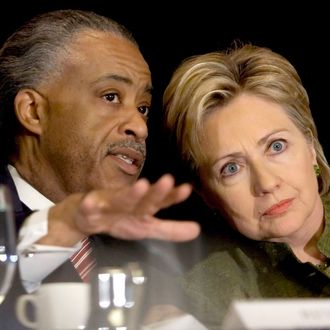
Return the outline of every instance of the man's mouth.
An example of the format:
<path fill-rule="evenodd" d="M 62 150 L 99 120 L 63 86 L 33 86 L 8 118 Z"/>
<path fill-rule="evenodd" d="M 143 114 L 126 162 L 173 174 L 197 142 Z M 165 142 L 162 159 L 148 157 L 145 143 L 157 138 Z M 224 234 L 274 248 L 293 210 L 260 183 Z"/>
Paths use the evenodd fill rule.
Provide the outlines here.
<path fill-rule="evenodd" d="M 110 146 L 108 151 L 108 155 L 112 157 L 123 171 L 128 174 L 133 175 L 139 174 L 144 164 L 145 160 L 146 151 L 145 150 L 145 145 L 130 141 L 126 142 L 117 143 Z"/>
<path fill-rule="evenodd" d="M 127 157 L 129 156 L 123 155 L 118 154 L 117 156 L 116 154 L 116 156 L 126 162 L 131 165 L 134 163 L 134 159 Z"/>

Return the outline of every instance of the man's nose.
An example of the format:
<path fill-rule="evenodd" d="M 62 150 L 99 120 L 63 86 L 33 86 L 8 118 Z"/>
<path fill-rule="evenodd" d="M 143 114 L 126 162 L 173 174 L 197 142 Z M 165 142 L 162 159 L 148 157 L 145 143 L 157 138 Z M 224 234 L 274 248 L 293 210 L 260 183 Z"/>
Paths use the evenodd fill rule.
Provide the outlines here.
<path fill-rule="evenodd" d="M 136 109 L 127 110 L 124 114 L 120 124 L 119 129 L 120 133 L 125 135 L 128 136 L 132 136 L 139 140 L 143 141 L 147 138 L 148 134 L 148 130 L 146 120 L 146 118 L 135 108 Z"/>

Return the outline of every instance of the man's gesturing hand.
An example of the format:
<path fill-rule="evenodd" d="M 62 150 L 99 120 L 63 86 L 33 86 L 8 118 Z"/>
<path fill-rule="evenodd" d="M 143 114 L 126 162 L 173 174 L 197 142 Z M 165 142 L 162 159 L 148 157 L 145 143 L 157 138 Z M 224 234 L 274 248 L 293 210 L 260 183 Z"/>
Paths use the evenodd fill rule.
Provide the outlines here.
<path fill-rule="evenodd" d="M 62 230 L 62 242 L 55 243 L 61 245 L 70 245 L 81 239 L 81 237 L 99 233 L 105 233 L 117 238 L 131 240 L 137 240 L 146 238 L 173 241 L 187 241 L 193 239 L 198 236 L 200 229 L 198 223 L 191 221 L 180 221 L 169 219 L 160 219 L 154 216 L 160 210 L 183 201 L 188 198 L 192 191 L 191 185 L 187 184 L 175 185 L 174 179 L 171 175 L 165 174 L 156 182 L 152 185 L 145 179 L 140 179 L 133 185 L 118 191 L 98 190 L 92 191 L 82 196 L 63 201 L 62 210 L 59 207 L 55 210 L 51 210 L 50 217 L 54 220 L 53 224 L 54 228 L 59 228 L 57 222 L 68 221 L 60 225 L 67 227 L 68 231 Z M 68 233 L 67 239 L 64 239 L 67 231 Z"/>

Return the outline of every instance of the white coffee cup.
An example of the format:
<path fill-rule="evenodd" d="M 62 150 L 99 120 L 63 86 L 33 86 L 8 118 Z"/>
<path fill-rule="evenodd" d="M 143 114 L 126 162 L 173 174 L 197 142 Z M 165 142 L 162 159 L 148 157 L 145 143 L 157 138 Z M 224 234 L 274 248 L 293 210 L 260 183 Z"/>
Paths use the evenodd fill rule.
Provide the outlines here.
<path fill-rule="evenodd" d="M 23 325 L 29 328 L 33 328 L 39 330 L 62 330 L 84 329 L 87 323 L 90 311 L 90 285 L 86 283 L 66 282 L 61 283 L 50 283 L 41 285 L 39 289 L 35 293 L 22 295 L 18 298 L 16 306 L 16 313 L 19 320 Z M 27 304 L 32 303 L 36 311 L 36 320 L 30 320 L 27 314 Z"/>

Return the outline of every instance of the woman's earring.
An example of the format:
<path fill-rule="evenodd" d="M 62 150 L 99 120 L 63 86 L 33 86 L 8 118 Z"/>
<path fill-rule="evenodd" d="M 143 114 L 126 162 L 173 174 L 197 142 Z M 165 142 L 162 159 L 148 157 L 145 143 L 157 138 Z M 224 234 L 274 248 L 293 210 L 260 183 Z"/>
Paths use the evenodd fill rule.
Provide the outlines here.
<path fill-rule="evenodd" d="M 313 165 L 315 174 L 318 178 L 319 177 L 321 172 L 320 168 L 318 164 L 314 164 L 316 165 Z"/>

